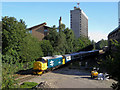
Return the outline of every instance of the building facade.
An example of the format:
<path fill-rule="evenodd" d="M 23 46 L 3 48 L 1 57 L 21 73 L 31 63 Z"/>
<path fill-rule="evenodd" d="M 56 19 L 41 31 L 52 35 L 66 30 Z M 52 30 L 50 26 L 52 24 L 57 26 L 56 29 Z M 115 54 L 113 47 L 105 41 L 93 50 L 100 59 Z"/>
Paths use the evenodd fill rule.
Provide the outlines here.
<path fill-rule="evenodd" d="M 30 34 L 31 32 L 32 36 L 36 37 L 37 39 L 41 41 L 42 39 L 43 41 L 43 39 L 47 34 L 48 36 L 49 28 L 51 27 L 46 26 L 45 27 L 46 23 L 42 23 L 42 24 L 37 25 L 30 28 L 28 28 Z"/>
<path fill-rule="evenodd" d="M 74 6 L 74 10 L 70 10 L 70 25 L 72 30 L 73 30 L 76 37 L 77 38 L 81 36 L 89 37 L 88 36 L 88 19 L 87 15 L 82 11 L 84 10 L 82 10 L 78 7 L 79 8 L 75 7 Z"/>
<path fill-rule="evenodd" d="M 112 45 L 112 41 L 116 41 L 115 40 L 119 42 L 120 42 L 120 24 L 118 27 L 111 32 L 109 33 L 108 38 L 108 42 L 109 50 L 116 50 L 115 46 L 114 45 L 113 43 Z"/>
<path fill-rule="evenodd" d="M 112 44 L 112 41 L 116 41 L 115 40 L 119 42 L 120 44 L 120 0 L 118 3 L 118 27 L 113 30 L 113 31 L 108 34 L 108 42 L 109 50 L 116 50 L 116 48 L 114 44 Z"/>

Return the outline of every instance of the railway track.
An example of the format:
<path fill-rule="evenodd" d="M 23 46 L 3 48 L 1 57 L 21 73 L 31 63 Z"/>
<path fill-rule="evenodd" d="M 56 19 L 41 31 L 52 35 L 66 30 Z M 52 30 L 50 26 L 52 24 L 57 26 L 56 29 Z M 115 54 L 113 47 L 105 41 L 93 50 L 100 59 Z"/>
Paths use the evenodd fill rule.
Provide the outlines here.
<path fill-rule="evenodd" d="M 39 75 L 18 75 L 20 76 L 14 79 L 17 80 L 19 84 L 20 84 L 33 78 L 37 77 Z"/>

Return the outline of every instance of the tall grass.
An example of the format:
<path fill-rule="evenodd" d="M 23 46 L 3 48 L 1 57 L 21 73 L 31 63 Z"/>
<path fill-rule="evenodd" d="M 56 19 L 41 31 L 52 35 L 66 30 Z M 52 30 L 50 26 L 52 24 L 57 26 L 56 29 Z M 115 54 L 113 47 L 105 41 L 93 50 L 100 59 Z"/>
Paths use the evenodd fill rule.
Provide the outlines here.
<path fill-rule="evenodd" d="M 16 62 L 15 64 L 9 63 L 2 63 L 2 88 L 17 88 L 18 86 L 18 82 L 19 81 L 15 80 L 14 74 L 20 70 L 24 70 L 29 69 L 33 67 L 33 63 L 34 61 L 31 62 L 21 63 Z"/>

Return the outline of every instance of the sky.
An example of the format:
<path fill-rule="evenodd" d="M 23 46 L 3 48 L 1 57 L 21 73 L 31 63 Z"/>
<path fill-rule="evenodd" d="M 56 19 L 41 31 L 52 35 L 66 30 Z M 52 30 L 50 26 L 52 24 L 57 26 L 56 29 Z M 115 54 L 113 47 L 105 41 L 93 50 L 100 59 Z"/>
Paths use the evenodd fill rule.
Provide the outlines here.
<path fill-rule="evenodd" d="M 48 24 L 46 25 L 51 27 L 51 26 L 55 25 L 58 27 L 60 15 L 62 18 L 62 23 L 63 23 L 68 27 L 70 28 L 70 10 L 73 10 L 75 5 L 76 6 L 77 6 L 77 2 L 2 2 L 2 16 L 11 16 L 16 18 L 17 20 L 22 19 L 26 22 L 27 28 L 31 27 L 35 25 L 41 24 L 41 23 L 45 22 Z M 107 39 L 107 35 L 118 26 L 118 2 L 80 2 L 80 3 L 79 7 L 85 12 L 88 17 L 88 36 L 89 36 L 91 40 L 95 40 L 96 42 L 102 39 Z"/>

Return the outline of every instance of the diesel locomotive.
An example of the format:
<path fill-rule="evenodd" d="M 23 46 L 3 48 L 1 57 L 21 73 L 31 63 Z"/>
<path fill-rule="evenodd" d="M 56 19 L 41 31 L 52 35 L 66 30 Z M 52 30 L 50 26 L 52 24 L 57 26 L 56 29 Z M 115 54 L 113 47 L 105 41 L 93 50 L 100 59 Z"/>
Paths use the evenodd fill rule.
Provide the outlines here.
<path fill-rule="evenodd" d="M 75 53 L 74 53 L 63 55 L 48 56 L 39 58 L 33 63 L 33 73 L 36 74 L 42 75 L 40 74 L 44 73 L 44 71 L 48 71 L 47 70 L 55 68 L 65 64 L 72 60 L 82 59 L 83 58 L 87 56 L 95 55 L 99 54 L 99 50 L 94 50 L 90 51 L 82 51 Z"/>

